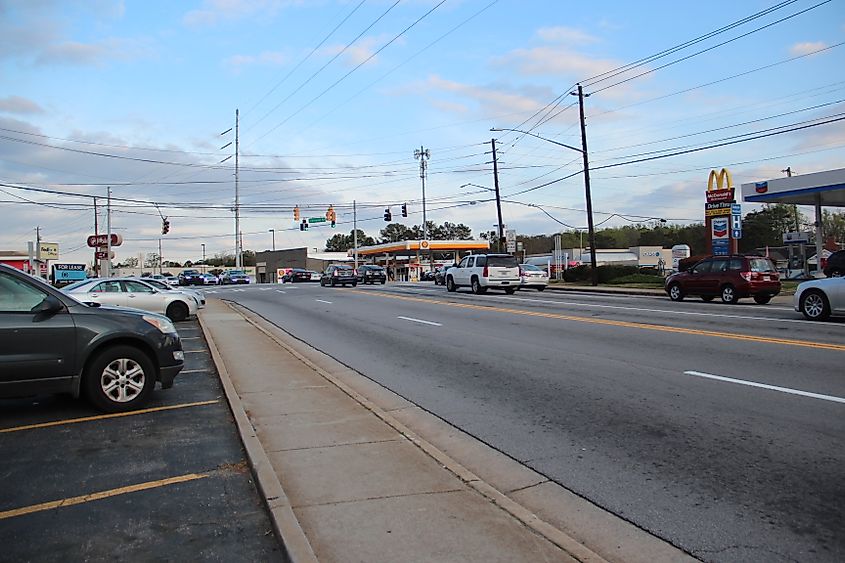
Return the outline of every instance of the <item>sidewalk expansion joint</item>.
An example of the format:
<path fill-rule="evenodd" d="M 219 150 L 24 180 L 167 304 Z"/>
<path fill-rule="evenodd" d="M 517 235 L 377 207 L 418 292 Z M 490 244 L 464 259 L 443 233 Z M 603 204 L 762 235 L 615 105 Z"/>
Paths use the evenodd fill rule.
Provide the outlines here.
<path fill-rule="evenodd" d="M 317 446 L 297 447 L 293 448 L 275 449 L 268 449 L 268 453 L 275 453 L 292 452 L 313 450 L 365 445 L 374 444 L 378 444 L 394 442 L 403 442 L 398 439 L 383 439 L 385 440 L 362 441 L 346 442 L 335 444 L 329 444 Z"/>
<path fill-rule="evenodd" d="M 458 488 L 454 489 L 450 489 L 434 491 L 418 492 L 402 494 L 382 495 L 352 499 L 328 502 L 321 502 L 306 504 L 302 504 L 290 505 L 294 509 L 300 509 L 325 506 L 337 506 L 377 500 L 384 500 L 438 495 L 445 494 L 450 494 L 458 492 L 465 492 L 464 488 Z"/>

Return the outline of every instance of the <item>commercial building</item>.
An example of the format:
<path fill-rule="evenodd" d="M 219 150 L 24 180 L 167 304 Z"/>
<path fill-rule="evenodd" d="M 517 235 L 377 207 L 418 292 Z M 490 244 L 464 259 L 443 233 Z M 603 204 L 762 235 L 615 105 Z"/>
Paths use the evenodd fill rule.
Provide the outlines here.
<path fill-rule="evenodd" d="M 277 271 L 281 269 L 299 268 L 321 272 L 331 263 L 350 263 L 354 260 L 344 252 L 321 252 L 301 246 L 301 248 L 283 249 L 272 251 L 256 252 L 256 272 L 255 276 L 258 283 L 277 283 Z"/>

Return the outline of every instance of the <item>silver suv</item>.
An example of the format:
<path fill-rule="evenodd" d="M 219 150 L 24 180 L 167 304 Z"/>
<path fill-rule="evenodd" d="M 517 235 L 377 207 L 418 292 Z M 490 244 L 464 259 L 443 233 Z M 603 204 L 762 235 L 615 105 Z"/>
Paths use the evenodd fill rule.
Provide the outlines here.
<path fill-rule="evenodd" d="M 477 294 L 483 294 L 490 288 L 502 289 L 508 294 L 512 294 L 519 288 L 520 282 L 519 266 L 516 258 L 508 254 L 479 254 L 464 257 L 458 265 L 447 270 L 446 275 L 446 285 L 448 291 L 453 292 L 459 287 L 471 287 L 473 292 Z"/>

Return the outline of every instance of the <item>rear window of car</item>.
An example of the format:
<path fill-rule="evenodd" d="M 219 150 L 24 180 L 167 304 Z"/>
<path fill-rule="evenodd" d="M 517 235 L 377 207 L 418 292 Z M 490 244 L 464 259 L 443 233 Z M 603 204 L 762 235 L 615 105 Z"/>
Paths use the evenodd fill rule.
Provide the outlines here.
<path fill-rule="evenodd" d="M 511 267 L 515 268 L 519 266 L 518 265 L 516 258 L 512 256 L 487 256 L 487 266 L 494 267 Z"/>
<path fill-rule="evenodd" d="M 365 270 L 377 272 L 382 270 L 384 269 L 380 266 L 363 266 L 362 268 Z"/>
<path fill-rule="evenodd" d="M 544 272 L 544 270 L 535 265 L 529 264 L 524 264 L 520 266 L 523 270 L 530 271 L 535 271 Z"/>
<path fill-rule="evenodd" d="M 770 259 L 766 258 L 749 258 L 749 268 L 751 272 L 772 272 L 776 271 L 773 263 Z"/>

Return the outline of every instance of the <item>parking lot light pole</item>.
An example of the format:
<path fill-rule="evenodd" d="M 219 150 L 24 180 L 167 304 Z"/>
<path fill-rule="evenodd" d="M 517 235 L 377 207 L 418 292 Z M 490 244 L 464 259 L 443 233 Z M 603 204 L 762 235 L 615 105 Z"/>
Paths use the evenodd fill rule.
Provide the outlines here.
<path fill-rule="evenodd" d="M 596 243 L 593 217 L 590 185 L 589 168 L 584 122 L 583 101 L 583 92 L 579 84 L 578 92 L 581 108 L 582 148 L 577 147 L 546 138 L 531 132 L 517 129 L 503 128 L 491 128 L 491 131 L 510 131 L 530 136 L 581 153 L 583 157 L 585 194 L 588 225 L 591 261 L 591 283 L 594 287 L 598 285 L 598 276 L 596 258 Z"/>
<path fill-rule="evenodd" d="M 207 268 L 206 261 L 206 245 L 205 243 L 201 243 L 202 251 L 203 271 L 205 273 Z"/>
<path fill-rule="evenodd" d="M 274 253 L 276 249 L 275 244 L 275 229 L 269 229 L 268 232 L 272 233 L 272 251 L 274 251 Z"/>

